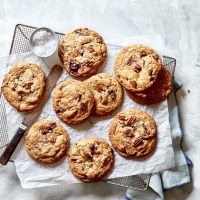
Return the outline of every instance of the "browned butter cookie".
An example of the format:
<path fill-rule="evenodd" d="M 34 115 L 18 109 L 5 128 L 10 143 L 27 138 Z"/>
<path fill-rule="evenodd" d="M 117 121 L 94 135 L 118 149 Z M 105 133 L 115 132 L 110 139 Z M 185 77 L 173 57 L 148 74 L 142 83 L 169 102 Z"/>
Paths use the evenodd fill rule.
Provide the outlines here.
<path fill-rule="evenodd" d="M 126 90 L 127 93 L 130 98 L 134 101 L 140 104 L 144 105 L 148 105 L 158 103 L 166 99 L 173 89 L 172 82 L 172 77 L 169 71 L 164 67 L 163 66 L 161 70 L 159 73 L 155 83 L 148 89 L 142 92 L 134 92 Z"/>
<path fill-rule="evenodd" d="M 134 91 L 143 91 L 152 86 L 154 82 L 155 82 L 159 72 L 161 70 L 162 66 L 162 61 L 159 55 L 151 48 L 144 45 L 139 44 L 137 45 L 132 45 L 125 48 L 121 50 L 121 51 L 117 57 L 115 63 L 115 74 L 120 84 L 122 84 L 127 90 Z"/>
<path fill-rule="evenodd" d="M 112 145 L 121 156 L 126 157 L 135 158 L 142 157 L 146 156 L 152 152 L 155 147 L 157 139 L 157 129 L 156 124 L 153 118 L 149 115 L 143 111 L 135 109 L 131 110 L 129 110 L 125 112 L 121 112 L 117 114 L 117 115 L 112 122 L 111 125 L 109 132 L 109 138 L 111 142 Z"/>
<path fill-rule="evenodd" d="M 111 113 L 115 110 L 120 106 L 123 99 L 123 94 L 122 89 L 116 78 L 108 74 L 104 73 L 100 73 L 98 74 L 93 76 L 86 80 L 87 85 L 89 86 L 93 93 L 94 94 L 95 104 L 93 111 L 93 115 L 98 116 L 105 116 Z"/>
<path fill-rule="evenodd" d="M 43 71 L 38 65 L 31 63 L 24 62 L 22 63 L 18 63 L 13 66 L 9 72 L 5 75 L 1 89 L 4 96 L 9 103 L 19 111 L 28 111 L 38 106 L 43 96 L 45 85 L 45 75 Z"/>
<path fill-rule="evenodd" d="M 69 74 L 74 77 L 85 77 L 96 73 L 100 66 L 105 62 L 107 55 L 107 50 L 106 45 L 103 39 L 99 34 L 92 30 L 85 28 L 80 28 L 70 32 L 63 37 L 59 45 L 58 50 L 58 54 L 62 63 Z"/>
<path fill-rule="evenodd" d="M 100 138 L 92 137 L 93 138 L 88 138 L 78 141 L 72 148 L 69 154 L 69 155 L 68 159 L 70 168 L 72 172 L 76 177 L 85 182 L 94 182 L 100 180 L 105 176 L 112 170 L 114 163 L 114 157 L 113 152 L 111 148 L 108 143 L 101 139 Z"/>
<path fill-rule="evenodd" d="M 66 155 L 69 144 L 69 138 L 67 132 L 58 122 L 51 120 L 40 120 L 35 123 L 32 126 L 29 130 L 25 137 L 25 143 L 26 149 L 30 156 L 37 161 L 44 163 L 53 163 L 59 160 L 65 155 Z"/>
<path fill-rule="evenodd" d="M 94 97 L 92 92 L 90 89 L 84 82 L 75 80 L 66 80 L 58 84 L 54 90 L 53 103 L 53 107 L 55 112 L 60 119 L 66 123 L 71 124 L 76 124 L 80 123 L 90 116 L 90 114 L 94 104 Z"/>

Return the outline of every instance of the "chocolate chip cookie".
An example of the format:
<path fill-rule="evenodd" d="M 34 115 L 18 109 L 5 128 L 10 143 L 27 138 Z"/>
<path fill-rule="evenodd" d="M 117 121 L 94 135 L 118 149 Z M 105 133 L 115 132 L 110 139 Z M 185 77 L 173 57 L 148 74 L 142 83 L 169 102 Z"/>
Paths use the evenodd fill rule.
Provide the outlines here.
<path fill-rule="evenodd" d="M 54 88 L 53 107 L 55 112 L 60 119 L 66 123 L 71 124 L 76 124 L 80 123 L 86 119 L 90 114 L 94 104 L 94 97 L 92 92 L 88 86 L 84 82 L 75 80 L 65 80 L 57 85 L 55 89 Z"/>
<path fill-rule="evenodd" d="M 159 73 L 155 83 L 148 89 L 142 92 L 134 92 L 127 90 L 126 91 L 129 97 L 134 101 L 140 104 L 144 105 L 148 105 L 158 103 L 166 99 L 173 89 L 172 82 L 172 78 L 170 72 L 164 67 L 163 66 L 161 70 Z"/>
<path fill-rule="evenodd" d="M 3 93 L 4 96 L 9 103 L 19 111 L 28 111 L 38 106 L 43 96 L 44 91 L 45 87 L 45 75 L 43 71 L 38 65 L 30 63 L 25 62 L 23 63 L 19 63 L 14 65 L 9 72 L 4 78 L 3 83 L 1 89 Z"/>
<path fill-rule="evenodd" d="M 95 74 L 101 65 L 105 62 L 107 55 L 107 50 L 106 45 L 102 37 L 97 33 L 96 32 L 86 28 L 80 28 L 70 32 L 63 37 L 59 45 L 58 49 L 58 53 L 60 60 L 69 74 L 74 77 L 84 77 Z"/>
<path fill-rule="evenodd" d="M 117 57 L 115 63 L 115 74 L 120 84 L 122 84 L 127 90 L 134 91 L 143 91 L 152 86 L 154 82 L 155 82 L 159 72 L 161 70 L 162 66 L 162 61 L 159 55 L 151 48 L 144 45 L 132 45 L 122 49 L 122 50 Z"/>
<path fill-rule="evenodd" d="M 70 151 L 68 159 L 71 170 L 74 175 L 81 180 L 85 182 L 94 182 L 100 180 L 110 172 L 113 167 L 114 163 L 114 157 L 113 152 L 111 148 L 108 143 L 103 140 L 99 138 L 93 137 L 95 138 L 87 138 L 77 142 Z"/>
<path fill-rule="evenodd" d="M 157 141 L 157 129 L 156 124 L 153 118 L 149 115 L 143 111 L 134 109 L 125 112 L 121 112 L 117 114 L 117 115 L 112 122 L 111 125 L 109 132 L 109 138 L 111 142 L 112 145 L 120 155 L 124 157 L 137 158 L 146 156 L 151 153 L 155 146 Z"/>
<path fill-rule="evenodd" d="M 100 73 L 98 74 L 93 76 L 86 80 L 87 85 L 89 86 L 93 93 L 94 94 L 95 104 L 92 114 L 96 116 L 105 116 L 111 113 L 119 107 L 121 103 L 123 98 L 123 94 L 122 89 L 116 78 L 108 74 L 104 73 Z"/>
<path fill-rule="evenodd" d="M 59 160 L 65 155 L 66 155 L 68 147 L 69 147 L 69 138 L 67 132 L 58 122 L 51 120 L 40 120 L 32 125 L 27 134 L 25 137 L 25 143 L 26 149 L 30 156 L 37 161 L 44 163 L 54 163 Z"/>

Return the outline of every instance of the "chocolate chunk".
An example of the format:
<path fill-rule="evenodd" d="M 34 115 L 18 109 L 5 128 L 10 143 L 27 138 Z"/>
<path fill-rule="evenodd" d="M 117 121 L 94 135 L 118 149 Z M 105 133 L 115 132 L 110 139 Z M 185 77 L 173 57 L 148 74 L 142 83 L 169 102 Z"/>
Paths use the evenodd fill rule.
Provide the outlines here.
<path fill-rule="evenodd" d="M 84 63 L 84 66 L 91 67 L 93 67 L 93 62 L 88 60 Z"/>
<path fill-rule="evenodd" d="M 31 87 L 33 83 L 34 82 L 28 82 L 30 83 L 26 83 L 25 86 L 26 89 L 31 89 Z"/>
<path fill-rule="evenodd" d="M 45 127 L 41 127 L 40 130 L 44 136 L 46 134 L 49 132 L 49 129 Z"/>
<path fill-rule="evenodd" d="M 113 101 L 116 100 L 116 94 L 114 90 L 109 90 L 108 92 L 110 96 L 110 97 Z"/>
<path fill-rule="evenodd" d="M 81 103 L 81 110 L 84 111 L 86 110 L 88 106 L 87 102 L 83 103 Z"/>
<path fill-rule="evenodd" d="M 76 74 L 79 68 L 81 68 L 81 65 L 72 60 L 70 60 L 68 67 L 71 72 L 72 70 L 72 73 Z"/>
<path fill-rule="evenodd" d="M 136 147 L 142 143 L 142 138 L 136 138 L 136 139 L 133 144 L 134 147 Z"/>
<path fill-rule="evenodd" d="M 78 103 L 81 99 L 82 95 L 80 94 L 76 94 L 75 96 L 75 100 L 78 100 Z"/>
<path fill-rule="evenodd" d="M 147 53 L 144 51 L 143 50 L 140 54 L 141 58 L 147 56 Z"/>
<path fill-rule="evenodd" d="M 80 49 L 79 51 L 79 55 L 82 56 L 83 56 L 84 52 L 84 49 Z"/>
<path fill-rule="evenodd" d="M 84 156 L 90 159 L 92 158 L 92 156 L 88 151 L 84 150 L 83 152 Z"/>
<path fill-rule="evenodd" d="M 55 143 L 56 141 L 56 139 L 54 135 L 52 135 L 50 139 L 50 143 Z"/>
<path fill-rule="evenodd" d="M 125 116 L 121 115 L 120 116 L 119 114 L 118 119 L 124 121 L 126 120 Z"/>
<path fill-rule="evenodd" d="M 154 56 L 153 54 L 153 58 L 157 61 L 159 58 L 159 57 L 156 53 Z"/>
<path fill-rule="evenodd" d="M 81 31 L 81 29 L 77 29 L 76 31 L 75 29 L 75 33 L 81 36 L 84 35 Z"/>
<path fill-rule="evenodd" d="M 149 134 L 149 130 L 144 124 L 142 125 L 146 134 Z"/>
<path fill-rule="evenodd" d="M 136 65 L 134 68 L 134 71 L 137 73 L 139 73 L 142 69 L 140 65 Z"/>
<path fill-rule="evenodd" d="M 60 109 L 56 109 L 55 111 L 56 113 L 60 113 L 62 111 Z"/>
<path fill-rule="evenodd" d="M 97 39 L 97 43 L 101 43 L 102 45 L 103 41 L 102 38 L 98 37 Z"/>
<path fill-rule="evenodd" d="M 87 48 L 90 53 L 95 52 L 95 48 L 94 50 L 93 45 L 91 45 L 88 47 Z"/>
<path fill-rule="evenodd" d="M 153 70 L 152 69 L 148 71 L 148 75 L 151 76 L 152 76 Z"/>
<path fill-rule="evenodd" d="M 95 145 L 93 143 L 90 147 L 91 153 L 92 151 L 92 154 L 95 149 Z"/>
<path fill-rule="evenodd" d="M 50 127 L 52 130 L 57 127 L 56 123 L 54 122 L 53 121 L 50 125 Z"/>
<path fill-rule="evenodd" d="M 77 158 L 70 158 L 71 161 L 76 162 L 77 160 Z"/>
<path fill-rule="evenodd" d="M 64 86 L 65 85 L 61 85 L 60 88 L 61 91 L 62 89 Z"/>
<path fill-rule="evenodd" d="M 134 89 L 135 87 L 136 89 L 137 85 L 136 81 L 130 81 L 130 83 Z"/>
<path fill-rule="evenodd" d="M 129 66 L 132 64 L 133 60 L 132 61 L 132 56 L 128 59 L 127 64 Z"/>
<path fill-rule="evenodd" d="M 103 85 L 97 85 L 96 90 L 101 93 L 101 92 L 105 91 L 103 87 L 101 86 Z"/>
<path fill-rule="evenodd" d="M 124 132 L 126 136 L 130 137 L 134 137 L 134 135 L 131 129 L 126 129 L 128 130 L 124 130 L 126 131 Z"/>
<path fill-rule="evenodd" d="M 152 81 L 156 78 L 152 77 L 151 76 L 150 81 Z"/>

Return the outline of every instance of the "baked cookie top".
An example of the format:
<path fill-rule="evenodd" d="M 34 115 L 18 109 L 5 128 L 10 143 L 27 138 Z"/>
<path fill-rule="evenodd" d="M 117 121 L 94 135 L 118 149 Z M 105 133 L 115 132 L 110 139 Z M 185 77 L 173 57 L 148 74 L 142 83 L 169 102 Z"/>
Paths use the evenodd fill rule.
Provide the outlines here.
<path fill-rule="evenodd" d="M 60 119 L 66 123 L 71 124 L 76 124 L 80 123 L 87 118 L 90 114 L 94 104 L 94 97 L 92 92 L 90 89 L 84 82 L 75 80 L 65 80 L 57 85 L 54 90 L 53 105 L 54 110 L 57 115 Z"/>
<path fill-rule="evenodd" d="M 40 162 L 45 163 L 53 163 L 57 161 L 63 157 L 65 155 L 66 155 L 69 144 L 69 138 L 67 132 L 58 122 L 51 120 L 40 120 L 35 123 L 32 126 L 25 137 L 25 143 L 26 149 L 30 156 L 34 159 Z"/>
<path fill-rule="evenodd" d="M 113 167 L 114 161 L 114 157 L 113 152 L 111 148 L 108 143 L 103 140 L 99 138 L 94 137 L 92 138 L 87 138 L 77 142 L 73 147 L 70 152 L 68 157 L 69 165 L 73 174 L 78 178 L 83 181 L 86 182 L 92 182 L 97 181 L 101 179 L 110 172 Z"/>
<path fill-rule="evenodd" d="M 93 114 L 96 116 L 104 116 L 109 114 L 119 107 L 121 103 L 123 98 L 123 94 L 122 89 L 116 78 L 108 74 L 104 73 L 100 73 L 98 74 L 93 76 L 86 80 L 86 84 L 89 86 L 93 93 L 94 94 L 95 104 L 93 111 Z"/>
<path fill-rule="evenodd" d="M 156 80 L 158 73 L 160 70 L 162 66 L 162 61 L 159 55 L 151 48 L 144 45 L 138 45 L 132 45 L 122 49 L 121 51 L 118 55 L 115 62 L 115 74 L 119 82 L 127 89 L 131 91 L 143 91 L 152 86 L 153 84 Z"/>
<path fill-rule="evenodd" d="M 97 33 L 96 32 L 86 28 L 80 28 L 70 32 L 63 37 L 59 45 L 58 50 L 58 54 L 61 61 L 67 71 L 71 76 L 76 77 L 85 77 L 96 73 L 99 67 L 105 62 L 107 55 L 107 50 L 106 45 L 102 37 Z"/>
<path fill-rule="evenodd" d="M 8 74 L 5 75 L 2 86 L 1 88 L 5 98 L 6 98 L 9 103 L 19 111 L 28 111 L 38 106 L 43 96 L 45 85 L 45 75 L 43 71 L 38 65 L 30 63 L 24 62 L 22 63 L 18 63 L 14 65 L 11 69 Z"/>
<path fill-rule="evenodd" d="M 173 89 L 172 82 L 172 77 L 169 71 L 163 66 L 159 73 L 155 83 L 148 89 L 142 92 L 133 92 L 126 90 L 127 93 L 130 98 L 136 102 L 143 105 L 148 105 L 158 103 L 166 99 Z"/>
<path fill-rule="evenodd" d="M 121 156 L 134 158 L 143 157 L 151 153 L 154 148 L 156 144 L 157 138 L 157 131 L 156 124 L 153 118 L 149 115 L 143 111 L 134 109 L 125 112 L 121 112 L 117 114 L 117 115 L 112 122 L 111 125 L 109 132 L 109 138 L 111 142 L 112 145 Z"/>

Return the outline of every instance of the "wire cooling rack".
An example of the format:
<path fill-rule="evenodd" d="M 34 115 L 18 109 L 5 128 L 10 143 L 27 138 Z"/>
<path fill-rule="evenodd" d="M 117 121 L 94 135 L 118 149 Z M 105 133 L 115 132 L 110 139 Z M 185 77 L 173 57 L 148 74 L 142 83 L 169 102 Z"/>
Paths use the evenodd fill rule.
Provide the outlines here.
<path fill-rule="evenodd" d="M 34 30 L 38 28 L 30 26 L 29 25 L 17 24 L 15 28 L 12 41 L 10 50 L 10 54 L 25 53 L 30 51 L 29 43 L 29 39 Z M 125 177 L 103 180 L 106 182 L 112 184 L 134 189 L 141 190 L 146 190 L 148 186 L 150 178 L 150 174 L 139 174 L 141 175 L 136 175 Z M 5 107 L 5 101 L 4 97 L 0 93 L 0 156 L 1 156 L 6 146 L 9 142 L 9 140 L 7 130 L 6 112 Z M 172 76 L 174 78 L 174 74 L 176 65 L 176 60 L 173 58 L 165 56 L 163 56 L 163 62 L 170 72 Z M 44 62 L 48 65 L 52 66 L 60 62 L 56 51 L 56 53 L 51 56 L 47 58 L 44 58 Z M 55 32 L 58 37 L 59 41 L 63 37 L 64 33 Z"/>

